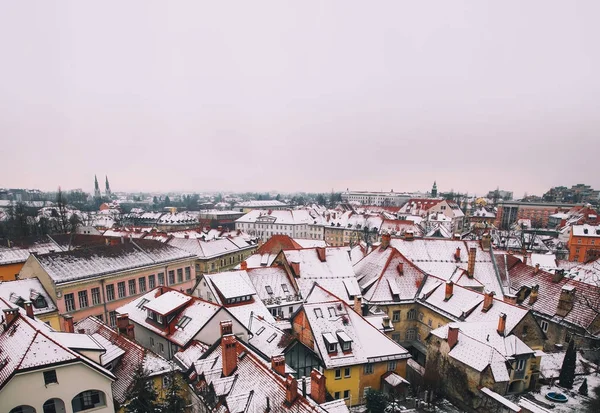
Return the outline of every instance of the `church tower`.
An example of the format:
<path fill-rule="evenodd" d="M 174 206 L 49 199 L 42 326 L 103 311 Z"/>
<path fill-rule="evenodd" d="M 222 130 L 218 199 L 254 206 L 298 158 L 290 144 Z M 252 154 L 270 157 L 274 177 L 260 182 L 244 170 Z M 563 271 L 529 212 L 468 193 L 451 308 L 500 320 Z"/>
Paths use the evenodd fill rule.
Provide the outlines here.
<path fill-rule="evenodd" d="M 111 191 L 109 183 L 107 176 L 105 178 L 105 196 L 110 199 L 112 194 Z"/>
<path fill-rule="evenodd" d="M 99 188 L 98 179 L 97 181 L 97 177 L 95 174 L 95 183 L 94 198 L 98 199 L 101 198 L 101 193 Z"/>
<path fill-rule="evenodd" d="M 437 185 L 435 180 L 431 191 L 431 196 L 432 198 L 436 198 L 437 196 Z"/>

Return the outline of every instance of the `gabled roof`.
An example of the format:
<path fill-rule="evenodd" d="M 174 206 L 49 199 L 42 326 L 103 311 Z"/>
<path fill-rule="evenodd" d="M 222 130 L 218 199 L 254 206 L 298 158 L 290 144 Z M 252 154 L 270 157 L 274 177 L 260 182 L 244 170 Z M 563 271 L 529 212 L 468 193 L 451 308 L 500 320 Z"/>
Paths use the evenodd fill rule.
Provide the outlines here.
<path fill-rule="evenodd" d="M 205 259 L 209 259 L 236 252 L 237 251 L 242 251 L 255 246 L 255 244 L 247 241 L 242 236 L 236 236 L 238 237 L 216 239 L 208 241 L 204 241 L 198 238 L 182 238 L 174 237 L 167 241 L 167 244 L 184 250 L 196 256 L 196 258 Z"/>
<path fill-rule="evenodd" d="M 282 330 L 262 317 L 253 316 L 251 322 L 251 326 L 249 327 L 252 333 L 252 337 L 248 340 L 248 344 L 255 348 L 268 358 L 277 355 L 283 354 L 285 350 L 294 339 L 294 336 Z"/>
<path fill-rule="evenodd" d="M 65 346 L 51 336 L 52 330 L 45 324 L 27 317 L 24 311 L 19 309 L 16 318 L 7 329 L 0 329 L 0 389 L 5 386 L 14 375 L 20 372 L 41 368 L 45 366 L 81 362 L 112 380 L 116 379 L 110 372 L 83 356 Z M 0 298 L 0 309 L 6 309 L 13 308 L 5 301 Z"/>
<path fill-rule="evenodd" d="M 34 313 L 36 316 L 57 311 L 57 308 L 51 298 L 42 285 L 38 278 L 31 278 L 27 279 L 24 279 L 6 282 L 0 282 L 0 297 L 13 304 L 22 307 L 24 301 L 31 301 Z M 43 300 L 37 300 L 40 296 Z M 40 305 L 45 302 L 46 306 Z"/>
<path fill-rule="evenodd" d="M 255 295 L 256 291 L 245 270 L 241 270 L 237 271 L 228 271 L 220 273 L 210 274 L 205 274 L 204 277 L 218 292 L 226 300 L 232 298 Z"/>
<path fill-rule="evenodd" d="M 481 372 L 490 366 L 495 382 L 505 382 L 510 380 L 510 372 L 507 366 L 507 361 L 512 361 L 516 356 L 529 357 L 534 356 L 534 351 L 514 335 L 502 336 L 497 333 L 495 323 L 459 322 L 448 324 L 430 332 L 432 336 L 447 340 L 449 327 L 459 328 L 458 340 L 456 345 L 449 351 L 449 356 Z"/>
<path fill-rule="evenodd" d="M 280 266 L 267 267 L 248 269 L 246 272 L 259 298 L 268 305 L 269 301 L 277 300 L 294 302 L 299 300 L 297 286 L 295 280 L 289 276 L 284 267 Z"/>
<path fill-rule="evenodd" d="M 105 367 L 116 359 L 120 358 L 119 362 L 111 369 L 112 373 L 116 376 L 116 380 L 112 383 L 113 397 L 120 403 L 126 402 L 126 395 L 129 388 L 133 382 L 133 377 L 136 369 L 141 362 L 146 373 L 150 377 L 167 373 L 173 370 L 178 370 L 177 366 L 151 351 L 146 349 L 127 337 L 118 333 L 94 317 L 89 317 L 79 321 L 76 325 L 76 330 L 83 330 L 99 342 L 103 347 L 107 349 L 106 357 L 102 357 L 102 362 Z"/>
<path fill-rule="evenodd" d="M 290 237 L 286 235 L 274 235 L 262 245 L 258 249 L 255 253 L 260 255 L 267 254 L 272 254 L 277 255 L 281 250 L 286 249 L 299 249 L 303 247 Z"/>
<path fill-rule="evenodd" d="M 408 351 L 393 341 L 357 313 L 345 302 L 320 286 L 316 283 L 303 308 L 304 313 L 310 327 L 314 340 L 314 351 L 320 355 L 321 359 L 327 368 L 360 364 L 379 361 L 410 358 Z M 332 341 L 332 336 L 336 343 L 338 339 L 343 341 L 348 338 L 352 341 L 351 346 L 351 351 L 343 352 L 341 343 L 334 352 L 329 352 L 327 340 Z"/>
<path fill-rule="evenodd" d="M 40 265 L 48 274 L 53 281 L 58 284 L 73 281 L 86 279 L 127 270 L 162 264 L 182 259 L 193 258 L 193 254 L 157 241 L 140 239 L 142 240 L 132 240 L 113 245 L 106 245 L 82 249 L 38 255 L 32 258 L 37 259 Z"/>

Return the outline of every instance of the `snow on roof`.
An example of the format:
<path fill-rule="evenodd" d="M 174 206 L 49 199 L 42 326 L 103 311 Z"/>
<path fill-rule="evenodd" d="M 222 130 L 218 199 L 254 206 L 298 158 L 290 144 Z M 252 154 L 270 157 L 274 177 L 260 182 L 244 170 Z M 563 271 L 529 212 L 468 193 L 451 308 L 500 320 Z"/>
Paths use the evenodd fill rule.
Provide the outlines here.
<path fill-rule="evenodd" d="M 150 377 L 167 373 L 173 370 L 179 370 L 175 364 L 169 361 L 136 343 L 136 342 L 117 332 L 94 317 L 90 316 L 76 323 L 76 330 L 83 330 L 94 338 L 108 350 L 101 358 L 102 363 L 106 366 L 118 359 L 120 360 L 112 367 L 111 372 L 116 376 L 117 380 L 112 383 L 113 396 L 119 403 L 123 403 L 126 399 L 127 392 L 133 381 L 134 373 L 141 362 L 145 371 Z"/>
<path fill-rule="evenodd" d="M 190 296 L 177 291 L 172 290 L 164 293 L 153 300 L 143 305 L 143 308 L 153 311 L 164 316 L 181 307 L 189 302 L 193 298 Z"/>
<path fill-rule="evenodd" d="M 262 318 L 270 323 L 274 324 L 275 320 L 272 314 L 262 301 L 255 299 L 251 299 L 250 301 L 226 307 L 229 312 L 239 321 L 245 326 L 249 328 L 252 316 L 262 317 Z"/>
<path fill-rule="evenodd" d="M 321 404 L 320 407 L 324 409 L 327 413 L 349 413 L 350 411 L 347 405 L 346 404 L 345 400 L 341 399 L 337 399 L 332 401 Z"/>
<path fill-rule="evenodd" d="M 318 303 L 315 298 L 304 305 L 303 310 L 312 332 L 314 339 L 314 350 L 319 353 L 326 367 L 329 368 L 380 361 L 384 359 L 405 359 L 410 357 L 408 351 L 388 337 L 372 325 L 343 301 L 323 289 L 316 284 L 314 290 L 323 290 L 320 295 L 327 300 Z M 342 339 L 351 340 L 351 351 L 343 352 L 341 342 L 336 348 L 336 352 L 329 352 L 326 337 L 337 342 Z M 344 333 L 340 339 L 338 333 Z"/>
<path fill-rule="evenodd" d="M 271 266 L 278 254 L 264 253 L 266 254 L 254 254 L 245 259 L 246 264 L 247 268 L 256 268 L 268 266 Z M 241 267 L 239 264 L 236 268 Z"/>
<path fill-rule="evenodd" d="M 524 398 L 520 398 L 518 405 L 520 407 L 531 413 L 550 413 L 551 411 L 540 406 L 529 400 Z"/>
<path fill-rule="evenodd" d="M 521 412 L 521 408 L 499 394 L 493 391 L 486 387 L 483 387 L 479 390 L 487 396 L 495 400 L 501 404 L 510 411 L 515 412 Z"/>
<path fill-rule="evenodd" d="M 531 263 L 533 266 L 540 265 L 540 267 L 546 271 L 554 270 L 558 268 L 557 265 L 556 258 L 555 254 L 543 254 L 531 253 Z"/>
<path fill-rule="evenodd" d="M 193 340 L 185 349 L 180 349 L 174 356 L 177 361 L 183 366 L 185 370 L 189 369 L 209 348 L 209 346 L 197 340 Z"/>
<path fill-rule="evenodd" d="M 18 315 L 7 329 L 0 329 L 0 390 L 17 372 L 30 370 L 60 363 L 82 362 L 102 374 L 114 380 L 114 376 L 110 372 L 83 356 L 63 345 L 58 341 L 52 338 L 51 332 L 45 324 L 39 321 L 28 318 L 23 310 L 17 308 Z M 6 309 L 13 308 L 5 301 L 0 298 L 0 309 Z"/>
<path fill-rule="evenodd" d="M 34 315 L 39 315 L 57 311 L 57 308 L 51 298 L 42 285 L 38 278 L 28 278 L 19 280 L 4 282 L 0 282 L 0 297 L 12 303 L 22 307 L 25 301 L 31 301 L 33 309 Z"/>
<path fill-rule="evenodd" d="M 116 310 L 118 314 L 128 314 L 130 320 L 142 327 L 162 336 L 180 346 L 184 346 L 195 337 L 198 333 L 215 314 L 222 309 L 220 305 L 189 296 L 191 299 L 186 302 L 184 306 L 169 323 L 170 328 L 161 328 L 154 323 L 148 321 L 145 307 L 163 294 L 173 290 L 166 287 L 157 287 L 157 288 L 121 307 Z M 183 328 L 176 326 L 183 317 L 188 317 L 189 321 Z"/>
<path fill-rule="evenodd" d="M 235 271 L 229 271 L 212 274 L 205 274 L 204 276 L 207 281 L 211 283 L 226 300 L 228 299 L 246 296 L 251 296 L 256 294 L 254 287 L 248 276 L 247 272 L 244 270 L 239 270 Z"/>
<path fill-rule="evenodd" d="M 248 207 L 255 208 L 276 207 L 280 207 L 287 206 L 287 204 L 277 200 L 254 200 L 250 201 L 240 202 L 235 205 L 235 207 Z"/>
<path fill-rule="evenodd" d="M 301 225 L 314 224 L 315 222 L 320 223 L 321 217 L 307 210 L 294 210 L 287 209 L 283 210 L 253 210 L 236 220 L 236 222 L 243 223 L 264 223 L 290 225 Z"/>
<path fill-rule="evenodd" d="M 301 249 L 302 248 L 326 247 L 329 246 L 326 241 L 322 240 L 312 239 L 303 239 L 295 238 L 294 241 L 295 242 L 300 245 Z"/>
<path fill-rule="evenodd" d="M 600 225 L 596 226 L 586 224 L 582 225 L 572 225 L 572 236 L 587 237 L 600 238 Z"/>
<path fill-rule="evenodd" d="M 247 342 L 269 358 L 273 356 L 283 354 L 284 351 L 294 338 L 293 336 L 285 332 L 273 324 L 261 317 L 253 316 L 251 322 L 250 329 L 252 333 L 252 337 Z"/>
<path fill-rule="evenodd" d="M 59 342 L 65 346 L 73 350 L 81 350 L 100 351 L 104 353 L 105 349 L 91 336 L 86 334 L 82 334 L 62 332 L 53 332 L 49 333 L 51 338 Z"/>
<path fill-rule="evenodd" d="M 137 268 L 160 265 L 173 261 L 189 258 L 194 258 L 192 254 L 157 241 L 143 239 L 112 245 L 106 245 L 68 251 L 35 256 L 41 266 L 57 284 L 101 276 Z"/>
<path fill-rule="evenodd" d="M 198 258 L 205 259 L 209 259 L 238 251 L 246 250 L 255 246 L 255 244 L 246 241 L 242 236 L 230 238 L 216 239 L 209 241 L 204 241 L 200 239 L 184 238 L 173 238 L 168 241 L 167 244 L 181 249 L 193 254 Z"/>
<path fill-rule="evenodd" d="M 294 280 L 290 278 L 284 267 L 278 266 L 272 267 L 265 267 L 250 269 L 246 271 L 249 279 L 253 285 L 259 298 L 267 305 L 273 304 L 277 301 L 283 301 L 294 302 L 302 299 L 298 295 L 297 287 Z"/>
<path fill-rule="evenodd" d="M 54 251 L 59 251 L 63 249 L 48 236 L 39 238 L 28 238 L 21 240 L 11 241 L 5 240 L 0 248 L 0 265 L 8 265 L 8 264 L 25 262 L 31 253 L 45 254 Z"/>
<path fill-rule="evenodd" d="M 393 387 L 396 387 L 402 384 L 409 384 L 409 382 L 405 379 L 396 373 L 394 372 L 390 372 L 384 379 L 385 383 L 386 382 Z"/>

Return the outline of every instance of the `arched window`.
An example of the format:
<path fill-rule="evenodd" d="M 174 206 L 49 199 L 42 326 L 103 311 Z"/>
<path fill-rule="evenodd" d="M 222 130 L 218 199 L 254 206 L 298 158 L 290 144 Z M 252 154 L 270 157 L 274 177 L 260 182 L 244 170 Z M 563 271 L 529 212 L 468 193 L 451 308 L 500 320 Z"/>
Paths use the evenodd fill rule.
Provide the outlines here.
<path fill-rule="evenodd" d="M 64 402 L 61 399 L 55 398 L 46 401 L 43 406 L 43 413 L 62 413 L 66 411 Z"/>
<path fill-rule="evenodd" d="M 12 409 L 9 413 L 36 413 L 36 409 L 30 406 L 26 405 L 21 405 Z"/>
<path fill-rule="evenodd" d="M 104 392 L 97 390 L 87 390 L 76 395 L 72 400 L 72 408 L 74 413 L 75 413 L 104 406 L 106 405 L 106 398 Z"/>

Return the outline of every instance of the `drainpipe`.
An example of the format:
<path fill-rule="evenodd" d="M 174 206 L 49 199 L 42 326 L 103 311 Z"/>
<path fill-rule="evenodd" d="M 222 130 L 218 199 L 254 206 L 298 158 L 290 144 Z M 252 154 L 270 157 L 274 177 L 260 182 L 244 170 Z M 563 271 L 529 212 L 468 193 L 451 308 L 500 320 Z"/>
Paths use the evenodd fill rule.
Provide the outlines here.
<path fill-rule="evenodd" d="M 105 296 L 105 280 L 103 279 L 100 280 L 102 296 L 102 300 L 104 311 L 104 320 L 107 325 L 109 325 L 108 313 L 106 301 Z"/>
<path fill-rule="evenodd" d="M 165 274 L 164 272 L 165 280 L 165 284 L 168 288 L 169 286 L 169 280 L 168 269 L 168 265 L 165 265 Z"/>

